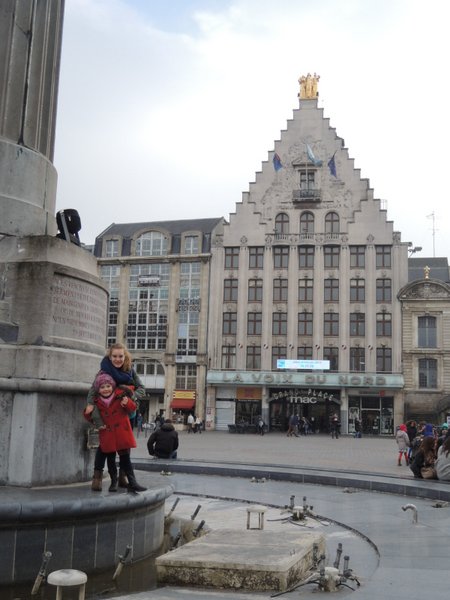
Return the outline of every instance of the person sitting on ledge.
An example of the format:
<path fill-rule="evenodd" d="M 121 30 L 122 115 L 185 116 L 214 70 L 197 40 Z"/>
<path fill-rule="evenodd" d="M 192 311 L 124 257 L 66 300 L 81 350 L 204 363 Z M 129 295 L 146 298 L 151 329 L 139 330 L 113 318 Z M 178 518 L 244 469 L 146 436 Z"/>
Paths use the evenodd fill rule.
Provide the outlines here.
<path fill-rule="evenodd" d="M 438 480 L 445 481 L 450 481 L 450 437 L 446 437 L 445 441 L 439 449 L 437 459 L 435 463 L 435 466 Z"/>
<path fill-rule="evenodd" d="M 155 430 L 148 439 L 147 446 L 149 454 L 157 458 L 170 459 L 177 459 L 177 451 L 179 443 L 178 433 L 175 429 L 170 419 L 165 419 L 165 420 L 161 427 Z"/>

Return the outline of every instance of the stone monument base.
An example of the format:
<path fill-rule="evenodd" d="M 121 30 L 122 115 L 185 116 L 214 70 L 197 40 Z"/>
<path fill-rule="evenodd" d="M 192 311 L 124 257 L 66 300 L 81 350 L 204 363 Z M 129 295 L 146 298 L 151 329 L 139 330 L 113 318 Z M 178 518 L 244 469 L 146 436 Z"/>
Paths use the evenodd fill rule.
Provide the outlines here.
<path fill-rule="evenodd" d="M 98 276 L 97 260 L 85 249 L 61 239 L 49 236 L 12 237 L 0 238 L 0 405 L 2 409 L 0 424 L 0 485 L 30 486 L 63 484 L 85 481 L 90 475 L 92 465 L 90 453 L 86 451 L 85 432 L 87 425 L 82 416 L 87 394 L 105 351 L 107 291 Z"/>

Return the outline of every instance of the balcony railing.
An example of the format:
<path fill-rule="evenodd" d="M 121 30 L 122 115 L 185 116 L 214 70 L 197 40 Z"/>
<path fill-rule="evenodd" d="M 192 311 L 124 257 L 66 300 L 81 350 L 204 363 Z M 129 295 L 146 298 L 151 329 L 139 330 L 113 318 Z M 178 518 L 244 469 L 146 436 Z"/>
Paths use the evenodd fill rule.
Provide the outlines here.
<path fill-rule="evenodd" d="M 321 202 L 321 189 L 299 189 L 297 190 L 293 190 L 293 197 L 292 195 L 293 202 Z"/>

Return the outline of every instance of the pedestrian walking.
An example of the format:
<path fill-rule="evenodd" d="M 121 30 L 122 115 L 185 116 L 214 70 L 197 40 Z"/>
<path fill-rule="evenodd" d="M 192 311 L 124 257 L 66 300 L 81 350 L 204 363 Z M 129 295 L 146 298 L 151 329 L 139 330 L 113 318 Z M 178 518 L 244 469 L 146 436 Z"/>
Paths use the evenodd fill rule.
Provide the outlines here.
<path fill-rule="evenodd" d="M 340 427 L 341 425 L 340 420 L 337 414 L 338 413 L 334 413 L 331 418 L 330 424 L 331 434 L 332 439 L 338 439 L 340 434 Z"/>
<path fill-rule="evenodd" d="M 397 429 L 395 438 L 398 448 L 398 466 L 402 466 L 402 455 L 404 455 L 405 465 L 407 466 L 409 465 L 408 450 L 410 448 L 410 444 L 409 437 L 407 433 L 407 428 L 405 424 L 401 424 Z"/>
<path fill-rule="evenodd" d="M 294 413 L 290 416 L 288 426 L 287 437 L 292 437 L 293 434 L 296 437 L 300 437 L 298 436 L 299 416 L 295 413 Z"/>
<path fill-rule="evenodd" d="M 193 414 L 191 412 L 188 416 L 187 421 L 187 428 L 188 433 L 193 433 L 194 431 L 193 427 L 195 422 L 195 419 Z"/>

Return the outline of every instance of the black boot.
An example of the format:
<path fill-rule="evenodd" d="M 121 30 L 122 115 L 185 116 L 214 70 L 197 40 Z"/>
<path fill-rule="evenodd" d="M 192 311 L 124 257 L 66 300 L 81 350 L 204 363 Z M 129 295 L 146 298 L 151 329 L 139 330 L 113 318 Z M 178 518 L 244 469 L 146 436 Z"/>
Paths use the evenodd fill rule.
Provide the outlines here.
<path fill-rule="evenodd" d="M 138 483 L 134 475 L 134 473 L 127 473 L 127 477 L 129 482 L 128 486 L 128 490 L 130 491 L 137 492 L 141 492 L 146 490 L 147 488 L 144 487 L 139 484 Z"/>
<path fill-rule="evenodd" d="M 118 488 L 118 481 L 117 468 L 115 471 L 111 470 L 109 472 L 111 479 L 111 483 L 109 487 L 109 492 L 117 492 Z"/>
<path fill-rule="evenodd" d="M 128 485 L 127 487 L 128 491 L 137 492 L 141 492 L 146 490 L 146 488 L 138 484 L 135 477 L 129 453 L 119 453 L 120 466 L 126 476 L 128 480 Z"/>

